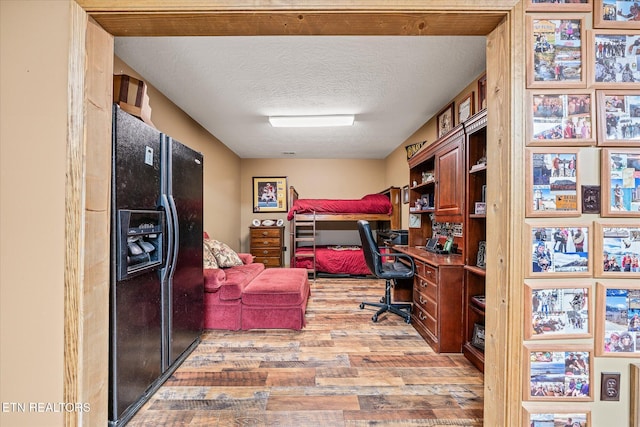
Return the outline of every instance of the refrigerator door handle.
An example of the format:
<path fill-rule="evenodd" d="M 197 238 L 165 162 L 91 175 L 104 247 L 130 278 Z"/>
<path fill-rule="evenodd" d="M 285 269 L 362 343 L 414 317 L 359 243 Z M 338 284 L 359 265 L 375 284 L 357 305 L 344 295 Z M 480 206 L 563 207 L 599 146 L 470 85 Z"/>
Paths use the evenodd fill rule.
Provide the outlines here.
<path fill-rule="evenodd" d="M 173 231 L 175 228 L 173 211 L 169 202 L 169 199 L 165 193 L 161 195 L 160 203 L 161 207 L 165 210 L 165 214 L 168 232 L 167 235 L 167 257 L 164 266 L 161 270 L 161 277 L 162 283 L 165 283 L 168 279 L 174 264 L 174 249 L 176 245 L 175 242 L 175 237 Z"/>
<path fill-rule="evenodd" d="M 172 232 L 170 232 L 170 235 L 173 235 L 174 241 L 173 248 L 168 249 L 172 251 L 171 263 L 168 263 L 168 267 L 170 268 L 170 277 L 174 277 L 173 276 L 177 262 L 179 247 L 179 230 L 178 215 L 175 200 L 173 196 L 169 194 L 168 199 L 169 205 L 171 212 L 172 221 L 171 221 L 173 228 Z"/>

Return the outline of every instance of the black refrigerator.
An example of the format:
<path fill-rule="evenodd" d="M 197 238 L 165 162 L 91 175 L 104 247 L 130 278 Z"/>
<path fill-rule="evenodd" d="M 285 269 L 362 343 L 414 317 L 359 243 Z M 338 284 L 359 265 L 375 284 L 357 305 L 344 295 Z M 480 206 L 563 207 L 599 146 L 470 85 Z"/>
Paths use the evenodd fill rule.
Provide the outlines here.
<path fill-rule="evenodd" d="M 199 342 L 203 326 L 203 305 L 204 291 L 202 250 L 203 236 L 203 156 L 113 105 L 113 142 L 111 206 L 110 334 L 109 377 L 109 425 L 123 426 L 184 360 Z"/>

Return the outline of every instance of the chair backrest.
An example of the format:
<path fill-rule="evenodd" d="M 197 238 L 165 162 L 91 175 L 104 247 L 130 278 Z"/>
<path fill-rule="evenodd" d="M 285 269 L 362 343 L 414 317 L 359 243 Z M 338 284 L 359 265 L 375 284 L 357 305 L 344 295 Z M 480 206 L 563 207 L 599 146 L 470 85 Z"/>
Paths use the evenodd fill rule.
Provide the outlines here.
<path fill-rule="evenodd" d="M 361 240 L 365 260 L 368 267 L 374 275 L 379 276 L 382 271 L 382 258 L 377 245 L 373 237 L 369 222 L 365 220 L 358 220 L 357 224 Z"/>

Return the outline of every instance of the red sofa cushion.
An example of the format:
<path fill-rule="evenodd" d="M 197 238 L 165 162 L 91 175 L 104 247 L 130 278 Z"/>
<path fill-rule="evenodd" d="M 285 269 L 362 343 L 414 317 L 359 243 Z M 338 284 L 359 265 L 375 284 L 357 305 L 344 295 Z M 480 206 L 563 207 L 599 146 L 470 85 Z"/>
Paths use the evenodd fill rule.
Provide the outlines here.
<path fill-rule="evenodd" d="M 271 269 L 266 269 L 257 277 L 250 282 L 245 288 L 242 297 L 243 305 L 270 307 L 277 306 L 293 306 L 300 305 L 306 298 L 309 292 L 308 275 L 306 269 L 298 268 L 275 268 Z"/>
<path fill-rule="evenodd" d="M 221 300 L 227 300 L 240 299 L 246 286 L 256 278 L 259 274 L 265 270 L 264 264 L 260 263 L 253 263 L 227 268 L 223 270 L 226 276 L 226 278 L 219 290 Z"/>

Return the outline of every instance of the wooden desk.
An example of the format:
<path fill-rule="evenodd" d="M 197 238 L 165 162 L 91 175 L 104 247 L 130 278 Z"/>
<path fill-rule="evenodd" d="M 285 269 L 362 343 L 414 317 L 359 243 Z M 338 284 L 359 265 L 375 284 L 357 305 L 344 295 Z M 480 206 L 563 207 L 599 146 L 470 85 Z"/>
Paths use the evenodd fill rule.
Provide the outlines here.
<path fill-rule="evenodd" d="M 416 269 L 413 284 L 413 298 L 412 321 L 413 326 L 437 353 L 458 353 L 462 352 L 464 311 L 463 298 L 464 293 L 463 274 L 464 261 L 462 255 L 447 255 L 435 254 L 427 251 L 422 247 L 396 246 L 392 250 L 409 255 L 414 259 Z"/>

